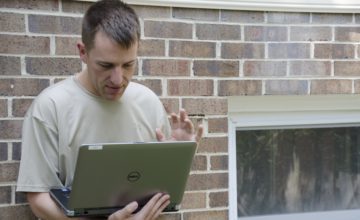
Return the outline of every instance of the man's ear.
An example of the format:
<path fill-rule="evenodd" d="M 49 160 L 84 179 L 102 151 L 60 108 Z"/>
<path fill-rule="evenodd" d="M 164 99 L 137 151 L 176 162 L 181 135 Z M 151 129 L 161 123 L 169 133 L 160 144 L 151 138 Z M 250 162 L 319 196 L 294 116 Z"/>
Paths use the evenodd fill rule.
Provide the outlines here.
<path fill-rule="evenodd" d="M 87 54 L 85 46 L 83 42 L 82 41 L 78 41 L 77 43 L 77 47 L 79 52 L 80 59 L 86 64 L 87 64 Z"/>

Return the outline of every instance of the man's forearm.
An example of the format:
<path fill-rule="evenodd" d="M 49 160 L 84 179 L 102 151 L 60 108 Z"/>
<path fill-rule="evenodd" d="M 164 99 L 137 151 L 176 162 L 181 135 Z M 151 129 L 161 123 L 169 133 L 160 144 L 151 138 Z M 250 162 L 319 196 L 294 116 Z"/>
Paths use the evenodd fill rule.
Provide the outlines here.
<path fill-rule="evenodd" d="M 50 193 L 46 193 L 30 192 L 28 193 L 27 194 L 27 198 L 30 204 L 30 206 L 35 215 L 40 218 L 44 220 L 70 220 L 68 219 L 75 220 L 86 220 L 83 218 L 68 218 L 60 209 L 51 198 L 49 194 Z"/>

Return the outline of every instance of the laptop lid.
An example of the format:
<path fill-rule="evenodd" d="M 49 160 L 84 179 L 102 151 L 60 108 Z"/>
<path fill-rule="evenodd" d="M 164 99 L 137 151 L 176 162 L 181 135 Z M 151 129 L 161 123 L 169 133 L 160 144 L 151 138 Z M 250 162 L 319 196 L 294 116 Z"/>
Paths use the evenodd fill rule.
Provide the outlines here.
<path fill-rule="evenodd" d="M 80 215 L 89 213 L 89 210 L 96 215 L 96 209 L 99 209 L 101 214 L 105 210 L 109 210 L 113 211 L 126 205 L 133 201 L 137 201 L 141 208 L 157 192 L 169 193 L 171 202 L 166 211 L 174 211 L 178 210 L 184 193 L 192 162 L 196 149 L 196 142 L 188 142 L 163 142 L 141 143 L 116 143 L 88 144 L 80 146 L 74 177 L 73 183 L 68 202 L 66 205 L 68 210 L 73 210 Z"/>

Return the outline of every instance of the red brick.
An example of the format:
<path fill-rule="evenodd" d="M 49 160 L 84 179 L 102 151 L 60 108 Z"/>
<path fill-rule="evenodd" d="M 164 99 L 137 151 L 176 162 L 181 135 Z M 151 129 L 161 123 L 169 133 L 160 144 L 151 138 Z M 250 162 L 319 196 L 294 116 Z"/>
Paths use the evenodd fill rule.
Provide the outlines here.
<path fill-rule="evenodd" d="M 161 96 L 162 94 L 162 84 L 160 79 L 143 79 L 139 78 L 137 79 L 133 79 L 132 81 L 143 85 L 151 89 L 156 95 Z"/>
<path fill-rule="evenodd" d="M 29 31 L 33 33 L 37 33 L 58 34 L 75 34 L 80 35 L 81 33 L 81 25 L 82 19 L 77 17 L 69 17 L 55 16 L 33 15 L 29 15 L 28 20 L 29 18 Z"/>
<path fill-rule="evenodd" d="M 265 45 L 262 43 L 222 43 L 221 50 L 221 57 L 225 59 L 242 59 L 246 58 L 251 59 L 257 59 L 264 58 L 265 50 Z"/>
<path fill-rule="evenodd" d="M 78 37 L 55 37 L 55 42 L 56 48 L 55 53 L 58 55 L 79 55 L 79 53 L 77 47 L 77 42 L 82 38 Z"/>
<path fill-rule="evenodd" d="M 286 24 L 305 24 L 310 23 L 310 13 L 306 13 L 290 12 L 267 12 L 267 23 Z"/>
<path fill-rule="evenodd" d="M 289 75 L 292 76 L 330 76 L 331 74 L 331 62 L 329 61 L 290 61 L 289 66 L 290 64 L 289 71 Z"/>
<path fill-rule="evenodd" d="M 351 94 L 352 92 L 352 81 L 350 80 L 337 80 L 333 79 L 335 80 L 312 80 L 311 83 L 311 94 Z"/>
<path fill-rule="evenodd" d="M 211 156 L 210 159 L 210 169 L 213 170 L 228 170 L 228 156 L 224 155 L 217 155 L 215 156 Z"/>
<path fill-rule="evenodd" d="M 0 186 L 0 204 L 10 204 L 11 202 L 11 186 Z"/>
<path fill-rule="evenodd" d="M 18 172 L 19 164 L 18 162 L 14 163 L 0 163 L 0 182 L 13 182 L 17 180 L 17 176 Z M 0 219 L 4 219 L 2 218 L 0 218 Z"/>
<path fill-rule="evenodd" d="M 287 63 L 284 61 L 246 61 L 245 60 L 243 69 L 244 68 L 243 73 L 244 71 L 244 76 L 255 77 L 267 77 L 284 76 L 286 75 L 286 71 L 287 67 L 286 68 Z"/>
<path fill-rule="evenodd" d="M 0 207 L 0 219 L 9 220 L 21 220 L 36 220 L 38 219 L 32 212 L 29 206 L 27 205 L 17 205 L 15 206 L 10 206 Z"/>
<path fill-rule="evenodd" d="M 228 174 L 226 173 L 208 173 L 206 174 L 190 174 L 187 184 L 186 189 L 187 191 L 204 190 L 219 189 L 223 189 L 228 187 Z"/>
<path fill-rule="evenodd" d="M 59 6 L 58 5 L 59 0 L 38 0 L 34 1 L 24 0 L 3 0 L 5 1 L 0 1 L 0 8 L 9 8 L 22 9 L 39 10 L 43 10 L 58 11 Z"/>
<path fill-rule="evenodd" d="M 25 32 L 25 18 L 23 14 L 10 13 L 4 12 L 0 12 L 0 31 L 7 32 Z"/>
<path fill-rule="evenodd" d="M 9 116 L 8 115 L 8 107 L 7 100 L 5 99 L 0 99 L 0 118 L 5 117 Z"/>
<path fill-rule="evenodd" d="M 0 53 L 9 54 L 49 54 L 50 52 L 50 37 L 30 36 L 10 35 L 6 35 L 0 34 Z"/>
<path fill-rule="evenodd" d="M 174 57 L 185 57 L 190 58 L 188 57 L 207 58 L 214 58 L 216 54 L 216 44 L 213 42 L 202 42 L 182 41 L 170 41 L 169 50 L 169 56 Z"/>
<path fill-rule="evenodd" d="M 182 220 L 182 218 L 181 213 L 167 212 L 169 213 L 163 213 L 159 216 L 158 220 Z"/>
<path fill-rule="evenodd" d="M 202 116 L 196 116 L 198 115 L 193 116 L 190 114 L 189 113 L 189 117 L 191 121 L 192 122 L 195 129 L 196 131 L 200 125 L 203 125 L 204 127 L 204 118 L 206 117 Z"/>
<path fill-rule="evenodd" d="M 198 153 L 227 153 L 228 151 L 228 138 L 226 137 L 203 137 L 200 142 L 198 148 Z"/>
<path fill-rule="evenodd" d="M 348 24 L 352 23 L 352 14 L 348 14 L 342 13 L 344 14 L 326 13 L 312 13 L 312 23 L 315 24 Z"/>
<path fill-rule="evenodd" d="M 226 191 L 224 192 L 212 192 L 209 194 L 210 206 L 211 207 L 228 207 L 228 201 L 229 197 L 228 196 L 228 192 Z"/>
<path fill-rule="evenodd" d="M 191 8 L 178 8 L 174 7 L 173 10 L 172 14 L 173 18 L 180 19 L 198 20 L 207 21 L 218 21 L 219 19 L 219 10 L 211 9 Z"/>
<path fill-rule="evenodd" d="M 16 192 L 15 195 L 15 203 L 18 204 L 22 204 L 27 203 L 27 199 L 26 194 L 25 192 Z"/>
<path fill-rule="evenodd" d="M 290 40 L 293 41 L 331 41 L 332 39 L 332 32 L 331 27 L 320 27 L 314 26 L 316 27 L 309 26 L 311 27 L 306 26 L 302 27 L 298 27 L 294 26 L 295 27 L 290 27 Z"/>
<path fill-rule="evenodd" d="M 229 218 L 228 215 L 228 210 L 217 210 L 215 211 L 211 210 L 207 210 L 209 211 L 193 212 L 188 212 L 184 213 L 184 217 L 183 220 L 224 220 Z"/>
<path fill-rule="evenodd" d="M 165 56 L 165 41 L 163 40 L 141 40 L 139 46 L 138 56 Z"/>
<path fill-rule="evenodd" d="M 335 76 L 339 76 L 358 77 L 360 74 L 360 61 L 335 61 L 334 64 L 334 74 Z"/>
<path fill-rule="evenodd" d="M 207 160 L 206 156 L 202 155 L 196 155 L 194 158 L 194 159 L 192 163 L 191 170 L 194 171 L 206 171 L 207 169 Z"/>
<path fill-rule="evenodd" d="M 357 44 L 360 40 L 360 28 L 359 26 L 355 26 L 353 27 L 335 27 L 335 41 L 352 42 L 356 42 Z"/>
<path fill-rule="evenodd" d="M 360 80 L 354 80 L 354 85 L 355 93 L 358 94 L 360 93 Z"/>
<path fill-rule="evenodd" d="M 221 18 L 220 16 L 221 21 L 227 22 L 244 23 L 263 23 L 265 20 L 265 14 L 264 12 L 256 11 L 249 11 L 231 10 L 221 10 Z"/>
<path fill-rule="evenodd" d="M 287 28 L 285 27 L 262 26 L 245 26 L 244 32 L 245 34 L 245 41 L 287 41 Z"/>
<path fill-rule="evenodd" d="M 190 74 L 190 61 L 188 60 L 178 60 L 180 59 L 175 60 L 169 59 L 145 59 L 147 60 L 143 60 L 143 65 L 142 67 L 143 75 L 158 76 L 189 76 Z"/>
<path fill-rule="evenodd" d="M 138 5 L 131 5 L 131 6 L 135 11 L 140 18 L 144 19 L 153 18 L 158 18 L 156 19 L 163 18 L 171 18 L 171 8 L 169 7 L 152 6 Z"/>
<path fill-rule="evenodd" d="M 161 98 L 161 100 L 167 113 L 169 114 L 173 112 L 178 112 L 179 110 L 179 98 Z"/>
<path fill-rule="evenodd" d="M 295 59 L 310 58 L 310 44 L 308 43 L 269 43 L 268 46 L 268 56 L 271 60 L 271 58 L 278 59 Z"/>
<path fill-rule="evenodd" d="M 350 58 L 351 59 L 355 58 L 355 45 L 349 44 L 331 44 L 327 43 L 325 44 L 315 44 L 314 52 L 314 56 L 315 58 L 328 59 L 346 59 Z"/>
<path fill-rule="evenodd" d="M 0 79 L 0 95 L 5 96 L 35 96 L 39 94 L 42 90 L 49 86 L 49 80 L 47 79 L 43 79 L 23 78 L 16 78 L 12 79 Z"/>
<path fill-rule="evenodd" d="M 144 24 L 144 33 L 145 37 L 167 38 L 178 38 L 191 39 L 192 37 L 192 24 L 180 22 L 155 21 L 145 21 Z"/>
<path fill-rule="evenodd" d="M 20 161 L 21 157 L 21 142 L 13 142 L 12 145 L 13 145 L 12 148 L 12 160 L 15 161 Z"/>
<path fill-rule="evenodd" d="M 168 95 L 173 96 L 209 96 L 213 95 L 214 91 L 214 85 L 213 80 L 205 80 L 187 79 L 189 80 L 183 79 L 176 79 L 172 80 L 168 80 L 168 86 L 167 84 L 168 91 Z"/>
<path fill-rule="evenodd" d="M 267 80 L 265 83 L 265 95 L 306 95 L 308 92 L 308 81 L 306 80 Z"/>
<path fill-rule="evenodd" d="M 26 113 L 26 112 L 32 103 L 33 99 L 23 98 L 16 98 L 12 100 L 12 115 L 15 117 L 24 117 Z"/>
<path fill-rule="evenodd" d="M 181 204 L 181 208 L 182 210 L 191 209 L 195 209 L 206 208 L 206 193 L 202 192 L 186 192 L 184 195 L 183 200 Z"/>
<path fill-rule="evenodd" d="M 25 62 L 26 60 L 26 69 L 27 73 L 34 75 L 73 75 L 73 74 L 81 71 L 82 67 L 81 60 L 77 58 L 68 58 L 38 57 L 26 57 Z"/>
<path fill-rule="evenodd" d="M 235 25 L 215 24 L 196 24 L 196 37 L 201 40 L 222 40 L 220 41 L 229 40 L 241 40 L 241 30 L 239 25 Z"/>
<path fill-rule="evenodd" d="M 262 93 L 262 81 L 260 80 L 219 80 L 218 85 L 218 95 L 221 96 L 228 96 L 247 95 L 261 95 Z"/>
<path fill-rule="evenodd" d="M 182 105 L 188 112 L 188 114 L 193 115 L 227 115 L 227 100 L 225 99 L 215 98 L 211 98 L 207 99 L 203 98 L 193 99 L 189 98 L 187 99 L 183 99 L 182 101 L 183 105 Z"/>
<path fill-rule="evenodd" d="M 22 120 L 0 120 L 0 130 L 2 131 L 0 134 L 0 139 L 17 139 L 21 138 L 22 124 Z"/>
<path fill-rule="evenodd" d="M 200 76 L 221 77 L 235 77 L 239 76 L 239 62 L 237 61 L 233 61 L 213 60 L 195 60 L 193 66 L 194 75 L 196 76 Z"/>
<path fill-rule="evenodd" d="M 8 159 L 8 144 L 3 142 L 0 142 L 0 161 L 7 161 Z"/>
<path fill-rule="evenodd" d="M 21 64 L 20 57 L 4 56 L 0 56 L 0 64 L 1 68 L 0 71 L 0 75 L 20 75 L 21 73 Z"/>
<path fill-rule="evenodd" d="M 94 2 L 76 1 L 70 1 L 64 0 L 66 1 L 62 1 L 62 11 L 64 12 L 75 13 L 84 14 L 86 11 L 90 6 Z"/>
<path fill-rule="evenodd" d="M 208 121 L 208 132 L 211 133 L 227 133 L 228 131 L 228 119 L 226 118 L 209 118 Z"/>

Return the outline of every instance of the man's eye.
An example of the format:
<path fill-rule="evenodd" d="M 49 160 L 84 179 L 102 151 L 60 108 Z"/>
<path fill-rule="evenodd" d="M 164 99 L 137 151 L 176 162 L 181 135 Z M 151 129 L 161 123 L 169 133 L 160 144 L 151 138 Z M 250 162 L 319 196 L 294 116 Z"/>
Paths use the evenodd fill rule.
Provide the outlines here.
<path fill-rule="evenodd" d="M 125 63 L 124 68 L 130 68 L 134 66 L 134 63 L 128 63 L 130 64 L 126 64 Z"/>
<path fill-rule="evenodd" d="M 113 67 L 112 66 L 111 64 L 99 63 L 99 67 L 100 66 L 105 69 L 109 69 Z"/>

